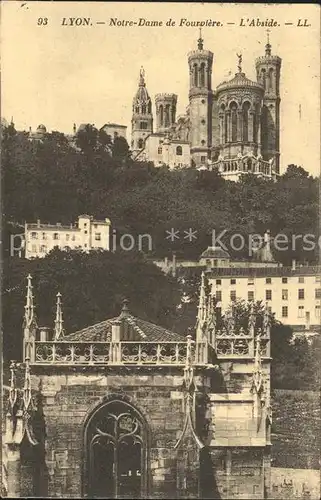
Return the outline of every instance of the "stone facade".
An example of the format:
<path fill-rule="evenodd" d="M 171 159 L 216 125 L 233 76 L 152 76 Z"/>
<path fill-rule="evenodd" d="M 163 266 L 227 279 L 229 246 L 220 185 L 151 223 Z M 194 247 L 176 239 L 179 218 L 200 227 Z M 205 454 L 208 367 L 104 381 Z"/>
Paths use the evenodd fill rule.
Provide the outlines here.
<path fill-rule="evenodd" d="M 63 330 L 61 300 L 57 300 L 55 328 L 40 331 L 36 322 L 30 276 L 28 280 L 23 339 L 23 357 L 24 385 L 17 383 L 17 366 L 12 362 L 6 429 L 5 449 L 6 453 L 5 480 L 8 496 L 25 496 L 71 498 L 241 498 L 260 499 L 267 498 L 270 485 L 270 318 L 266 310 L 263 330 L 257 329 L 255 314 L 251 313 L 247 330 L 236 328 L 233 316 L 226 317 L 223 327 L 218 330 L 213 299 L 207 293 L 203 273 L 200 294 L 195 340 L 190 336 L 185 337 L 134 317 L 125 303 L 120 316 L 67 335 Z"/>

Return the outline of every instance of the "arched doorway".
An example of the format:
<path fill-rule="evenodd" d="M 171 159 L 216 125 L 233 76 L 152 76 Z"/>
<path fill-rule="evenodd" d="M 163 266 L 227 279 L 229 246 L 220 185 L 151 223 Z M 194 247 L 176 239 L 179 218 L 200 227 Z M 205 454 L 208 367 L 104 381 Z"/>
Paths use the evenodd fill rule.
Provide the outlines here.
<path fill-rule="evenodd" d="M 84 440 L 84 481 L 83 488 L 85 497 L 94 498 L 111 498 L 134 499 L 145 498 L 147 493 L 147 431 L 146 424 L 141 414 L 129 403 L 120 399 L 114 399 L 103 404 L 95 410 L 88 420 L 85 427 Z"/>

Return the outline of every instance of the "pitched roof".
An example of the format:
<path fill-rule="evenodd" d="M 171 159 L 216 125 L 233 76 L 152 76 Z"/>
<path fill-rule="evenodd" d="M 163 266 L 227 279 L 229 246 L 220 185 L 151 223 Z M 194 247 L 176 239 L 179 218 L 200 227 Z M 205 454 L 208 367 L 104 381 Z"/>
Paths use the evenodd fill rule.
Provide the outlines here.
<path fill-rule="evenodd" d="M 107 342 L 111 341 L 112 323 L 117 320 L 121 322 L 122 339 L 152 342 L 163 342 L 172 341 L 177 342 L 186 340 L 185 337 L 180 334 L 170 331 L 162 327 L 133 316 L 129 314 L 121 315 L 101 322 L 65 336 L 64 340 L 68 341 L 83 342 L 96 342 L 103 341 Z"/>

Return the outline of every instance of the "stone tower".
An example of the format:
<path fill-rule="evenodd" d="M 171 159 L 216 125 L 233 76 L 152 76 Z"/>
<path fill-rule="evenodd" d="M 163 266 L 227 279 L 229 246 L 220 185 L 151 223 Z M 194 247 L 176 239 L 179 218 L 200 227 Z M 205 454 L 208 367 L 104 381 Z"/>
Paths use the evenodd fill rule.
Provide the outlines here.
<path fill-rule="evenodd" d="M 203 40 L 200 32 L 200 37 L 198 40 L 198 49 L 191 51 L 188 55 L 188 59 L 190 78 L 189 103 L 190 117 L 190 136 L 191 154 L 195 167 L 205 163 L 209 157 L 211 145 L 212 117 L 212 82 L 211 84 L 212 75 L 213 53 L 203 48 Z"/>
<path fill-rule="evenodd" d="M 262 111 L 261 128 L 262 155 L 265 160 L 273 160 L 276 173 L 279 173 L 280 153 L 280 80 L 281 58 L 271 54 L 271 47 L 269 37 L 265 49 L 265 56 L 256 59 L 256 63 L 257 81 L 263 85 L 265 91 Z"/>
<path fill-rule="evenodd" d="M 131 146 L 133 151 L 138 151 L 143 149 L 146 137 L 153 132 L 153 125 L 152 104 L 151 99 L 146 88 L 145 77 L 145 73 L 143 68 L 141 68 L 140 72 L 138 89 L 134 97 L 133 102 L 132 127 L 132 137 Z"/>
<path fill-rule="evenodd" d="M 157 122 L 157 132 L 164 132 L 168 130 L 175 124 L 176 118 L 177 94 L 172 94 L 163 93 L 161 94 L 156 94 L 155 99 L 156 110 Z"/>

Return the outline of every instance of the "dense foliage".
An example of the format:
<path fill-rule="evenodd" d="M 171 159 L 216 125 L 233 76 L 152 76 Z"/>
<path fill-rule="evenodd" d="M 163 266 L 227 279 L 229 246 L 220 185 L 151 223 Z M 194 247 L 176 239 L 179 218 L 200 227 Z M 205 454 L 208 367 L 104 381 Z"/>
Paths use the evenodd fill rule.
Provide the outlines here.
<path fill-rule="evenodd" d="M 238 252 L 229 247 L 230 235 L 236 232 L 245 236 L 247 242 L 249 233 L 262 233 L 269 228 L 272 234 L 285 233 L 290 239 L 293 234 L 312 234 L 318 237 L 318 181 L 301 168 L 291 165 L 286 172 L 277 182 L 257 178 L 253 175 L 245 174 L 239 183 L 224 181 L 217 172 L 198 171 L 192 168 L 181 171 L 170 171 L 167 167 L 155 168 L 153 164 L 133 161 L 130 157 L 127 142 L 120 137 L 111 142 L 110 137 L 90 126 L 80 131 L 73 144 L 60 132 L 47 133 L 42 141 L 29 141 L 27 133 L 17 132 L 11 124 L 3 130 L 2 147 L 2 173 L 4 222 L 9 221 L 22 224 L 36 221 L 69 223 L 76 220 L 80 214 L 86 213 L 99 218 L 109 217 L 118 236 L 127 232 L 134 236 L 150 233 L 153 243 L 153 255 L 168 256 L 175 250 L 180 257 L 198 258 L 200 254 L 212 241 L 212 232 L 227 231 L 222 239 L 236 257 L 246 257 L 248 253 L 246 247 Z M 317 260 L 317 251 L 303 250 L 302 237 L 297 240 L 293 251 L 281 251 L 275 256 L 287 265 L 293 257 L 313 262 Z M 196 239 L 188 241 L 183 232 L 191 228 L 196 232 Z M 171 228 L 180 232 L 173 242 L 165 237 Z"/>

